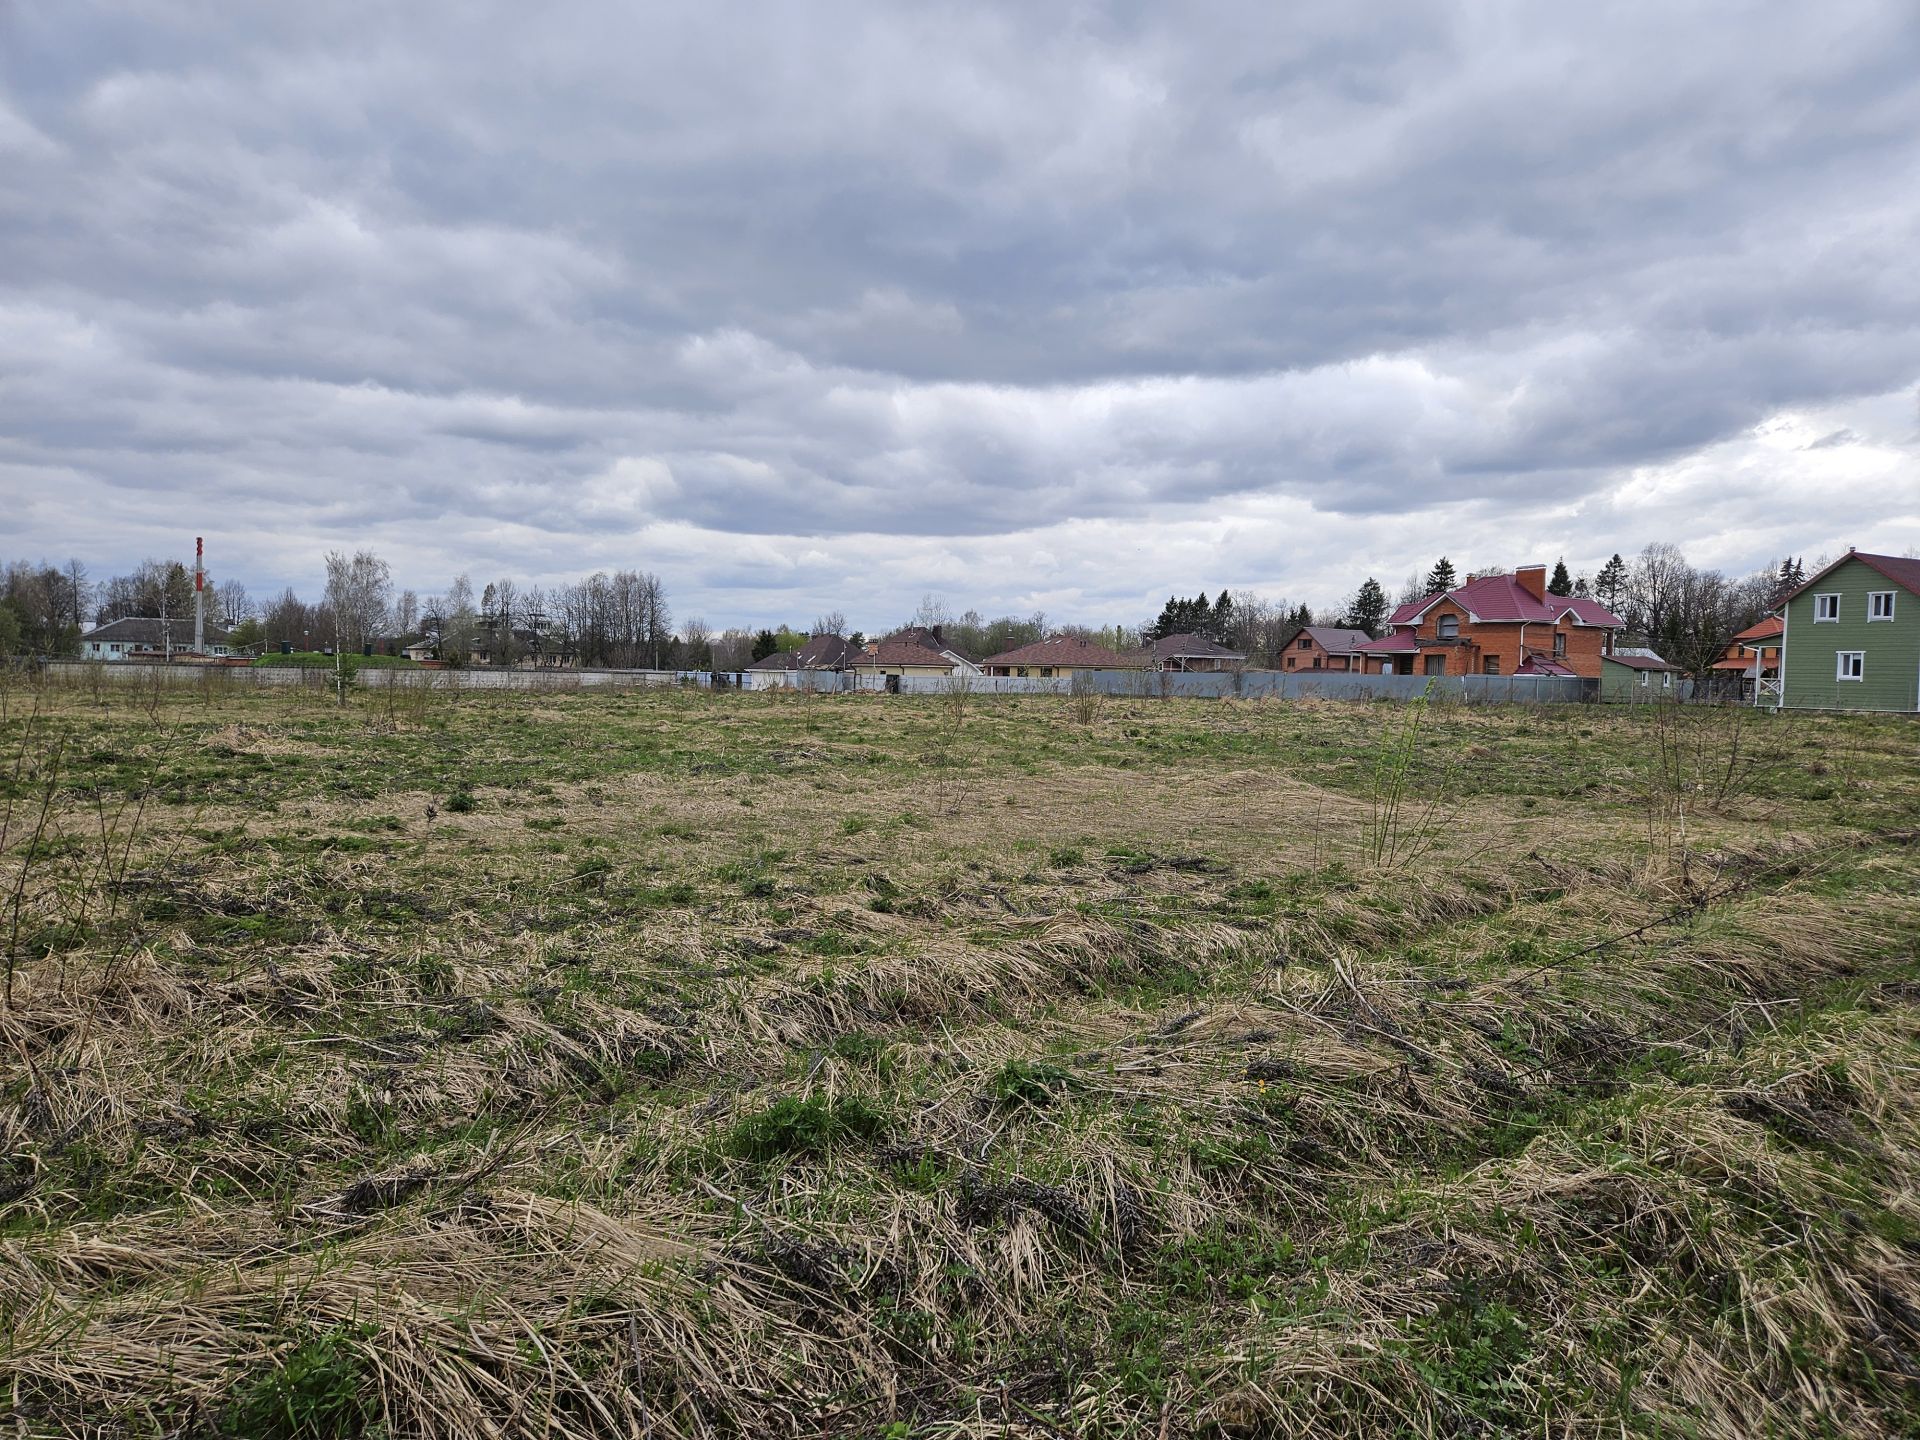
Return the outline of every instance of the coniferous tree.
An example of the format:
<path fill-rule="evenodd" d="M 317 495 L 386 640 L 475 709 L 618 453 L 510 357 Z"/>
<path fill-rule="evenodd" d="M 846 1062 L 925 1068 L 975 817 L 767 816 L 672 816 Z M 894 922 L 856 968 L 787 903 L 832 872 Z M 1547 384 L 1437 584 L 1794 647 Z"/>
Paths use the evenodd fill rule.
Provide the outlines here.
<path fill-rule="evenodd" d="M 1386 593 L 1376 578 L 1368 577 L 1356 593 L 1349 605 L 1346 623 L 1349 628 L 1363 630 L 1371 637 L 1377 637 L 1388 610 Z"/>
<path fill-rule="evenodd" d="M 774 632 L 768 629 L 763 629 L 756 635 L 752 646 L 751 657 L 753 661 L 757 661 L 775 653 L 779 648 L 779 642 Z"/>
<path fill-rule="evenodd" d="M 1785 599 L 1804 582 L 1805 576 L 1804 567 L 1801 561 L 1793 557 L 1789 557 L 1781 563 L 1772 601 L 1774 606 L 1784 603 Z"/>
<path fill-rule="evenodd" d="M 1557 561 L 1547 588 L 1549 594 L 1562 597 L 1573 595 L 1573 583 L 1563 558 Z"/>
<path fill-rule="evenodd" d="M 1455 569 L 1448 557 L 1442 556 L 1428 574 L 1425 581 L 1427 593 L 1445 592 L 1456 588 L 1458 581 Z"/>
<path fill-rule="evenodd" d="M 1609 610 L 1618 615 L 1627 601 L 1630 577 L 1628 568 L 1621 555 L 1616 552 L 1600 571 L 1594 582 L 1595 597 Z"/>
<path fill-rule="evenodd" d="M 1233 602 L 1229 591 L 1223 587 L 1213 605 L 1207 636 L 1219 644 L 1226 645 L 1230 643 L 1230 636 L 1234 622 Z"/>

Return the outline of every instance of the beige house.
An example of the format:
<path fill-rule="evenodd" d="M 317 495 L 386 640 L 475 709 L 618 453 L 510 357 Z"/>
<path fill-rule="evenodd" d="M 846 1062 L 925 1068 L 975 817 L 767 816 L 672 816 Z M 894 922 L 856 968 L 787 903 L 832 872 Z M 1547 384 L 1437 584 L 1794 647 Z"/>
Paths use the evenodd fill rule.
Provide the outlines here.
<path fill-rule="evenodd" d="M 849 672 L 862 677 L 947 677 L 981 674 L 979 667 L 964 655 L 944 644 L 940 627 L 911 626 L 865 645 L 849 654 L 844 665 Z"/>
<path fill-rule="evenodd" d="M 1059 636 L 1009 650 L 979 662 L 980 670 L 990 676 L 1036 677 L 1040 678 L 1069 677 L 1080 671 L 1111 669 L 1145 669 L 1145 657 L 1139 653 L 1125 655 L 1086 639 L 1069 636 Z"/>

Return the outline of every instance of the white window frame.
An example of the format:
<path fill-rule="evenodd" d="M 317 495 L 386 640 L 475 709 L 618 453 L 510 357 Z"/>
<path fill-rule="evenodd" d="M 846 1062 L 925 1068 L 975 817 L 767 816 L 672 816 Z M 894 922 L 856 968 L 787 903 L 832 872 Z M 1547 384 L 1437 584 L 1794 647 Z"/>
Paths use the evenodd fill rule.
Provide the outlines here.
<path fill-rule="evenodd" d="M 1672 672 L 1662 672 L 1663 677 L 1662 684 L 1663 689 L 1672 689 Z"/>
<path fill-rule="evenodd" d="M 1646 688 L 1650 686 L 1650 673 L 1642 669 L 1639 673 L 1639 682 L 1642 688 Z"/>
<path fill-rule="evenodd" d="M 1840 618 L 1840 592 L 1815 593 L 1814 600 L 1814 623 L 1838 623 Z M 1822 613 L 1830 608 L 1831 613 Z"/>
<path fill-rule="evenodd" d="M 1836 651 L 1836 681 L 1864 682 L 1864 651 Z M 1858 673 L 1847 673 L 1851 668 Z M 1849 661 L 1856 662 L 1850 665 Z"/>
<path fill-rule="evenodd" d="M 1892 590 L 1870 592 L 1868 595 L 1867 618 L 1870 622 L 1879 621 L 1891 621 L 1895 619 L 1896 592 Z M 1878 613 L 1879 603 L 1884 600 L 1885 604 L 1884 613 Z"/>

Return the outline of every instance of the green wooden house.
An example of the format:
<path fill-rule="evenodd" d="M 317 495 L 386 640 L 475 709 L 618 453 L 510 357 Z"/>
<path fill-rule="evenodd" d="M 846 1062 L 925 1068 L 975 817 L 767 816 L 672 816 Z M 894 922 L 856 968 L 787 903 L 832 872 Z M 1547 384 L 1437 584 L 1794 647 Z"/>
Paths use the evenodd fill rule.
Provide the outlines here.
<path fill-rule="evenodd" d="M 1826 567 L 1790 595 L 1784 607 L 1785 628 L 1778 694 L 1759 696 L 1759 703 L 1799 709 L 1920 712 L 1920 560 L 1852 551 Z"/>
<path fill-rule="evenodd" d="M 1599 694 L 1602 700 L 1617 703 L 1647 703 L 1657 701 L 1672 701 L 1682 698 L 1683 678 L 1679 669 L 1650 650 L 1621 647 L 1602 656 Z"/>

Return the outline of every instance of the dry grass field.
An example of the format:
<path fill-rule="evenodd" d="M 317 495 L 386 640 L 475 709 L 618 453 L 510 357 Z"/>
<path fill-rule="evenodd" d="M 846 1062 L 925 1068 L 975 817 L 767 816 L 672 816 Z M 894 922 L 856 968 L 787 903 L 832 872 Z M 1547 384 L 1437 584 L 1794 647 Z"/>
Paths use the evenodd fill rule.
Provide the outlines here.
<path fill-rule="evenodd" d="M 1920 733 L 1912 723 L 1715 711 L 645 693 L 357 696 L 107 692 L 1 694 L 0 1430 L 37 1435 L 450 1436 L 1887 1436 L 1920 1435 Z"/>

